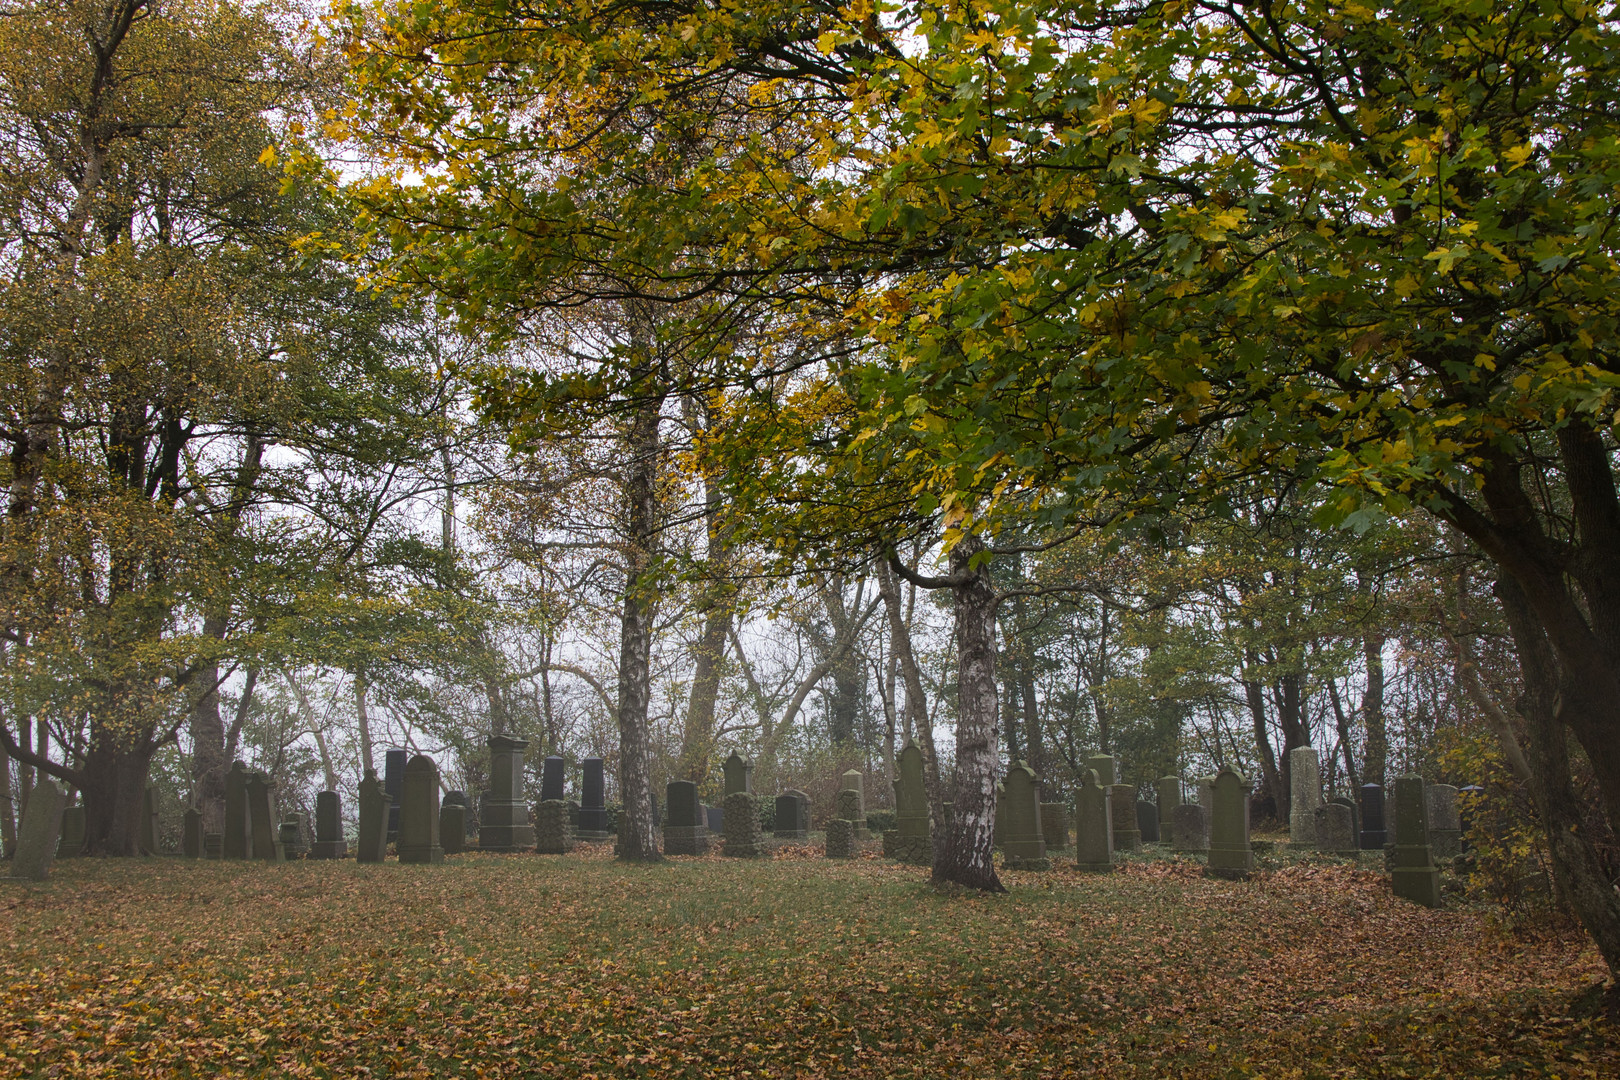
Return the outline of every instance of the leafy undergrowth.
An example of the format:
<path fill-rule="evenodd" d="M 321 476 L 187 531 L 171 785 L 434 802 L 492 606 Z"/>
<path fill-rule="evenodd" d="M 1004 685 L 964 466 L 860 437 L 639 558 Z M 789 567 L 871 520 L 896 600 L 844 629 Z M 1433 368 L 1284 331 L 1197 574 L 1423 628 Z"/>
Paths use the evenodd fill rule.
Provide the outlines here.
<path fill-rule="evenodd" d="M 1520 941 L 1494 933 L 1484 912 L 1424 910 L 1395 899 L 1378 873 L 1346 866 L 1297 864 L 1244 883 L 1205 881 L 1187 861 L 1134 862 L 1117 874 L 1005 872 L 1009 896 L 940 895 L 925 885 L 926 871 L 873 859 L 831 862 L 802 846 L 757 863 L 712 857 L 624 867 L 600 849 L 565 857 L 458 855 L 441 867 L 308 862 L 282 866 L 150 860 L 58 862 L 50 884 L 0 891 L 11 933 L 0 955 L 0 1073 L 23 1076 L 970 1077 L 1151 1076 L 1388 1077 L 1425 1075 L 1609 1077 L 1620 1073 L 1615 1027 L 1574 1007 L 1604 976 L 1596 956 L 1579 938 Z"/>

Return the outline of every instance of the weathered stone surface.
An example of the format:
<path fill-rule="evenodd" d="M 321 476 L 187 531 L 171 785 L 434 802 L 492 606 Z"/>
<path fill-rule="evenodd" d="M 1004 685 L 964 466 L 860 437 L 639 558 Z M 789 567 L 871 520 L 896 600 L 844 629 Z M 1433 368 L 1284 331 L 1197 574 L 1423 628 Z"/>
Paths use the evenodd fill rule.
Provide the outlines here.
<path fill-rule="evenodd" d="M 1360 811 L 1361 823 L 1360 844 L 1361 850 L 1381 850 L 1388 840 L 1385 824 L 1385 804 L 1383 786 L 1373 783 L 1363 784 L 1360 790 Z"/>
<path fill-rule="evenodd" d="M 359 785 L 358 802 L 358 838 L 357 861 L 363 863 L 382 863 L 386 856 L 391 800 L 382 781 L 378 779 L 374 769 L 368 769 Z"/>
<path fill-rule="evenodd" d="M 1316 846 L 1315 825 L 1315 811 L 1322 803 L 1319 758 L 1316 749 L 1306 746 L 1289 750 L 1290 786 L 1290 843 L 1302 847 Z"/>
<path fill-rule="evenodd" d="M 1250 841 L 1249 798 L 1253 787 L 1247 780 L 1227 766 L 1215 776 L 1212 786 L 1214 808 L 1206 873 L 1210 876 L 1228 879 L 1244 879 L 1255 869 Z"/>
<path fill-rule="evenodd" d="M 1040 803 L 1042 834 L 1049 854 L 1054 852 L 1067 850 L 1070 846 L 1069 829 L 1069 813 L 1066 803 Z"/>
<path fill-rule="evenodd" d="M 410 759 L 405 768 L 402 785 L 402 803 L 399 816 L 399 832 L 396 849 L 400 862 L 415 864 L 442 863 L 444 857 L 439 826 L 439 799 L 440 779 L 437 767 L 429 757 L 420 754 Z"/>
<path fill-rule="evenodd" d="M 826 838 L 825 851 L 827 858 L 850 858 L 855 854 L 856 840 L 854 823 L 848 820 L 836 818 L 828 822 L 825 834 Z"/>
<path fill-rule="evenodd" d="M 308 852 L 302 815 L 294 813 L 287 816 L 278 826 L 278 838 L 287 859 L 302 858 Z"/>
<path fill-rule="evenodd" d="M 1174 851 L 1201 854 L 1207 853 L 1209 832 L 1208 818 L 1204 807 L 1197 803 L 1184 803 L 1176 808 L 1172 816 L 1172 847 Z"/>
<path fill-rule="evenodd" d="M 340 797 L 336 791 L 328 790 L 316 793 L 316 838 L 311 848 L 310 857 L 314 859 L 340 859 L 347 856 L 347 841 L 343 838 L 341 815 Z"/>
<path fill-rule="evenodd" d="M 546 799 L 536 804 L 534 815 L 535 851 L 539 854 L 566 854 L 574 849 L 575 841 L 570 811 L 566 801 L 559 799 Z"/>
<path fill-rule="evenodd" d="M 710 833 L 717 837 L 723 835 L 723 806 L 704 806 L 705 820 Z"/>
<path fill-rule="evenodd" d="M 222 860 L 223 848 L 223 833 L 204 832 L 203 839 L 205 858 L 211 860 Z"/>
<path fill-rule="evenodd" d="M 58 858 L 79 856 L 83 854 L 86 841 L 86 823 L 85 810 L 82 805 L 64 807 L 57 853 Z"/>
<path fill-rule="evenodd" d="M 1096 772 L 1100 785 L 1110 789 L 1121 782 L 1118 758 L 1109 754 L 1090 755 L 1086 760 L 1084 767 Z"/>
<path fill-rule="evenodd" d="M 748 791 L 738 791 L 725 796 L 724 813 L 725 830 L 722 854 L 729 857 L 756 858 L 767 854 L 763 833 L 760 823 L 760 805 L 758 796 Z"/>
<path fill-rule="evenodd" d="M 1460 853 L 1462 832 L 1458 806 L 1458 789 L 1452 785 L 1440 784 L 1430 784 L 1425 787 L 1425 797 L 1430 846 L 1434 857 L 1438 859 L 1450 859 Z"/>
<path fill-rule="evenodd" d="M 1403 776 L 1396 779 L 1395 792 L 1397 821 L 1395 830 L 1398 838 L 1393 850 L 1392 885 L 1396 895 L 1430 908 L 1441 906 L 1439 871 L 1434 863 L 1429 843 L 1424 780 L 1419 776 Z"/>
<path fill-rule="evenodd" d="M 793 788 L 777 796 L 775 800 L 775 820 L 773 834 L 777 839 L 804 840 L 808 838 L 809 830 L 809 796 L 804 792 Z"/>
<path fill-rule="evenodd" d="M 581 763 L 581 802 L 577 835 L 578 840 L 588 842 L 602 842 L 612 839 L 607 827 L 604 761 L 599 758 L 585 758 Z"/>
<path fill-rule="evenodd" d="M 148 784 L 143 793 L 143 811 L 140 823 L 139 848 L 143 854 L 154 856 L 161 853 L 159 837 L 159 819 L 157 806 L 158 796 L 156 787 Z"/>
<path fill-rule="evenodd" d="M 663 830 L 663 849 L 665 855 L 706 855 L 710 846 L 710 832 L 707 826 L 706 813 L 695 783 L 688 781 L 671 781 L 666 786 L 666 799 L 668 818 Z"/>
<path fill-rule="evenodd" d="M 1359 809 L 1354 799 L 1344 795 L 1337 795 L 1328 800 L 1328 802 L 1344 806 L 1350 811 L 1352 824 L 1352 836 L 1356 845 L 1359 849 L 1360 843 L 1361 824 Z"/>
<path fill-rule="evenodd" d="M 225 803 L 222 857 L 228 860 L 246 860 L 252 853 L 251 823 L 247 791 L 248 770 L 240 760 L 234 762 L 227 773 L 225 781 Z"/>
<path fill-rule="evenodd" d="M 1075 836 L 1076 865 L 1080 870 L 1092 872 L 1110 872 L 1113 868 L 1112 802 L 1108 788 L 1101 784 L 1096 770 L 1087 768 L 1081 772 L 1081 784 L 1076 793 Z"/>
<path fill-rule="evenodd" d="M 1176 776 L 1164 776 L 1155 781 L 1159 827 L 1159 840 L 1168 842 L 1173 836 L 1174 809 L 1182 803 L 1180 778 Z"/>
<path fill-rule="evenodd" d="M 203 832 L 201 812 L 194 807 L 186 807 L 183 816 L 182 843 L 182 855 L 189 859 L 200 859 L 203 854 Z"/>
<path fill-rule="evenodd" d="M 401 749 L 386 750 L 383 782 L 385 791 L 390 800 L 388 815 L 387 840 L 396 843 L 399 826 L 399 818 L 402 807 L 404 771 L 409 759 L 408 751 Z"/>
<path fill-rule="evenodd" d="M 753 789 L 752 782 L 753 764 L 734 750 L 722 764 L 723 780 L 723 795 L 727 796 L 737 793 L 751 793 Z"/>
<path fill-rule="evenodd" d="M 849 791 L 854 793 L 855 802 L 851 804 L 846 801 L 835 802 L 835 816 L 845 818 L 851 821 L 854 827 L 856 840 L 864 840 L 870 836 L 865 816 L 864 801 L 864 775 L 858 770 L 851 769 L 845 772 L 842 777 L 840 792 L 836 798 L 841 801 L 846 799 L 842 792 Z M 844 813 L 844 808 L 854 806 L 854 816 L 849 816 Z"/>
<path fill-rule="evenodd" d="M 1139 834 L 1144 843 L 1156 843 L 1160 840 L 1158 807 L 1154 804 L 1145 800 L 1137 800 L 1135 810 Z"/>
<path fill-rule="evenodd" d="M 1386 848 L 1391 847 L 1399 843 L 1399 835 L 1400 820 L 1397 810 L 1397 794 L 1394 786 L 1385 788 L 1384 797 L 1384 808 L 1386 835 Z"/>
<path fill-rule="evenodd" d="M 1359 850 L 1351 809 L 1335 801 L 1319 806 L 1315 812 L 1314 833 L 1316 837 L 1315 845 L 1318 850 L 1350 857 L 1359 856 Z"/>
<path fill-rule="evenodd" d="M 565 801 L 566 763 L 562 757 L 553 755 L 545 758 L 542 764 L 542 775 L 540 795 L 540 801 Z"/>
<path fill-rule="evenodd" d="M 1116 784 L 1110 788 L 1111 812 L 1113 827 L 1113 843 L 1115 852 L 1138 850 L 1141 845 L 1141 832 L 1137 826 L 1136 807 L 1136 790 L 1132 785 Z"/>
<path fill-rule="evenodd" d="M 65 801 L 65 795 L 52 779 L 39 776 L 25 804 L 9 876 L 16 881 L 45 881 L 59 845 L 61 824 Z"/>
<path fill-rule="evenodd" d="M 530 820 L 525 785 L 525 757 L 528 741 L 504 735 L 491 735 L 487 740 L 491 764 L 491 786 L 482 799 L 478 833 L 480 851 L 506 853 L 531 850 L 536 845 L 535 832 Z M 453 840 L 445 835 L 441 821 L 440 842 L 449 851 L 452 844 L 457 852 L 465 846 L 460 838 Z M 465 827 L 465 813 L 461 823 Z"/>
<path fill-rule="evenodd" d="M 251 858 L 262 861 L 281 862 L 285 860 L 285 851 L 277 836 L 275 801 L 276 784 L 264 772 L 254 771 L 247 776 L 247 788 L 252 844 Z"/>
<path fill-rule="evenodd" d="M 1041 826 L 1038 785 L 1034 771 L 1021 761 L 1011 767 L 1003 781 L 1005 793 L 1003 840 L 1002 846 L 1004 865 L 1011 869 L 1044 870 L 1050 867 Z"/>
<path fill-rule="evenodd" d="M 443 801 L 439 809 L 439 831 L 440 843 L 445 855 L 462 854 L 466 848 L 466 827 L 467 809 L 465 805 Z M 528 827 L 532 835 L 533 829 Z"/>
<path fill-rule="evenodd" d="M 923 756 L 919 747 L 909 741 L 897 757 L 897 777 L 894 783 L 896 804 L 896 830 L 902 837 L 918 839 L 927 842 L 930 835 L 929 812 L 926 788 Z"/>

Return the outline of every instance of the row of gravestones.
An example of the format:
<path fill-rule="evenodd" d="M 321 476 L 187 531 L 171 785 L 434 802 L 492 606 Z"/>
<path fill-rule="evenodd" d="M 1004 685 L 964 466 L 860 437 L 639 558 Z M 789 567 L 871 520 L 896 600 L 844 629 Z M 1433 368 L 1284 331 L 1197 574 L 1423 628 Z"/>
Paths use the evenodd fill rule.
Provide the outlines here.
<path fill-rule="evenodd" d="M 1380 850 L 1399 845 L 1399 816 L 1396 811 L 1397 791 L 1372 782 L 1361 786 L 1359 802 L 1342 795 L 1323 803 L 1318 752 L 1309 746 L 1290 750 L 1290 841 L 1296 845 L 1354 855 L 1359 850 Z M 1461 853 L 1465 834 L 1459 806 L 1459 794 L 1480 789 L 1460 789 L 1452 785 L 1424 783 L 1422 802 L 1429 843 L 1436 858 L 1449 859 Z"/>

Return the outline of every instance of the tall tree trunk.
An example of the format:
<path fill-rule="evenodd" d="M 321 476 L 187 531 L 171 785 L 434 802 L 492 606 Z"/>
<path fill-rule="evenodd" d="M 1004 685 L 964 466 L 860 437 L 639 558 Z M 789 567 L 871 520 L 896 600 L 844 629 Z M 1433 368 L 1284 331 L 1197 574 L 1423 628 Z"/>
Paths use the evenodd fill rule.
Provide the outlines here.
<path fill-rule="evenodd" d="M 219 686 L 220 678 L 218 661 L 210 658 L 199 663 L 197 676 L 200 692 L 193 705 L 190 720 L 190 736 L 193 750 L 192 787 L 192 804 L 201 812 L 204 831 L 224 833 L 225 777 L 229 763 L 226 759 L 225 727 L 220 707 Z M 227 627 L 227 616 L 221 612 L 215 612 L 205 617 L 201 632 L 205 638 L 216 641 L 223 640 Z"/>
<path fill-rule="evenodd" d="M 1370 634 L 1363 637 L 1363 647 L 1367 684 L 1362 700 L 1362 719 L 1366 734 L 1362 783 L 1386 784 L 1388 748 L 1387 722 L 1385 712 L 1385 676 L 1383 658 L 1385 639 L 1382 635 Z"/>
<path fill-rule="evenodd" d="M 1311 746 L 1310 734 L 1303 715 L 1302 676 L 1298 673 L 1287 673 L 1278 678 L 1274 691 L 1279 726 L 1283 739 L 1278 768 L 1279 782 L 1276 798 L 1280 822 L 1291 821 L 1292 776 L 1291 771 L 1293 749 Z"/>
<path fill-rule="evenodd" d="M 905 715 L 907 728 L 915 733 L 924 759 L 925 785 L 928 793 L 933 841 L 933 861 L 937 866 L 944 860 L 948 840 L 946 825 L 945 802 L 946 794 L 939 767 L 937 751 L 920 668 L 916 661 L 906 618 L 901 605 L 897 583 L 886 559 L 877 559 L 875 565 L 880 594 L 884 604 L 891 632 L 891 646 L 898 665 L 905 691 Z"/>
<path fill-rule="evenodd" d="M 1288 820 L 1282 810 L 1283 803 L 1277 792 L 1282 786 L 1275 754 L 1269 738 L 1264 688 L 1258 680 L 1244 678 L 1243 683 L 1246 701 L 1252 717 L 1256 747 L 1262 770 L 1261 782 L 1263 791 L 1271 794 L 1279 813 L 1279 820 Z M 1257 663 L 1257 658 L 1251 657 L 1251 664 Z"/>
<path fill-rule="evenodd" d="M 659 447 L 659 415 L 663 399 L 654 392 L 652 374 L 648 370 L 639 381 L 643 400 L 637 404 L 629 436 L 630 457 L 625 492 L 627 534 L 625 552 L 626 576 L 621 612 L 621 636 L 618 713 L 621 814 L 616 854 L 622 860 L 651 861 L 660 859 L 652 817 L 651 752 L 649 722 L 650 664 L 653 613 L 650 576 L 657 525 L 656 473 Z"/>
<path fill-rule="evenodd" d="M 362 776 L 374 770 L 373 744 L 367 699 L 369 684 L 362 670 L 356 669 L 353 673 L 354 690 L 360 746 Z"/>
<path fill-rule="evenodd" d="M 971 559 L 986 548 L 977 535 L 965 535 L 951 551 L 950 559 L 958 669 L 958 715 L 953 799 L 954 815 L 942 859 L 937 851 L 932 876 L 936 883 L 952 883 L 992 892 L 1005 892 L 992 863 L 998 719 L 995 626 L 996 597 L 983 567 L 972 569 Z"/>

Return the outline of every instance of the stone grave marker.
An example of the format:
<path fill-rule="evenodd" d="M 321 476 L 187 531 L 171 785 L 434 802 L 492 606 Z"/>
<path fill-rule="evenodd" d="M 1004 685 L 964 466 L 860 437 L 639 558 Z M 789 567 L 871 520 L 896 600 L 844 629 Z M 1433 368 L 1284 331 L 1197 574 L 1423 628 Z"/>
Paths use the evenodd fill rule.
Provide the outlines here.
<path fill-rule="evenodd" d="M 1388 840 L 1385 825 L 1385 806 L 1383 789 L 1381 785 L 1373 783 L 1363 784 L 1360 790 L 1360 813 L 1361 823 L 1360 844 L 1361 850 L 1381 850 Z"/>
<path fill-rule="evenodd" d="M 668 819 L 663 830 L 663 847 L 665 855 L 705 855 L 709 850 L 710 836 L 706 821 L 705 809 L 699 797 L 697 785 L 689 781 L 671 781 L 666 786 L 666 800 Z"/>
<path fill-rule="evenodd" d="M 439 831 L 440 843 L 445 855 L 462 854 L 466 849 L 467 808 L 463 803 L 451 802 L 447 797 L 440 803 L 439 814 Z M 526 807 L 523 815 L 527 819 L 528 813 Z"/>
<path fill-rule="evenodd" d="M 1354 799 L 1344 795 L 1337 795 L 1327 801 L 1347 807 L 1351 811 L 1352 830 L 1356 845 L 1359 849 L 1360 843 L 1361 825 L 1359 809 Z"/>
<path fill-rule="evenodd" d="M 896 824 L 894 829 L 883 834 L 885 856 L 913 865 L 932 865 L 932 843 L 922 750 L 914 743 L 909 741 L 897 756 L 896 777 L 893 784 L 896 810 Z"/>
<path fill-rule="evenodd" d="M 85 810 L 82 804 L 64 807 L 60 838 L 56 854 L 58 858 L 79 856 L 83 853 L 86 841 L 86 823 Z"/>
<path fill-rule="evenodd" d="M 607 827 L 604 763 L 601 758 L 592 757 L 582 760 L 581 803 L 577 840 L 589 842 L 602 842 L 612 839 Z"/>
<path fill-rule="evenodd" d="M 1315 811 L 1321 804 L 1320 762 L 1315 748 L 1304 746 L 1289 751 L 1290 787 L 1290 843 L 1300 847 L 1316 847 L 1315 824 Z"/>
<path fill-rule="evenodd" d="M 722 764 L 723 778 L 723 796 L 729 796 L 736 793 L 749 793 L 753 792 L 752 779 L 754 765 L 734 750 Z"/>
<path fill-rule="evenodd" d="M 1425 796 L 1430 845 L 1434 857 L 1440 859 L 1450 859 L 1461 853 L 1461 825 L 1458 807 L 1458 790 L 1455 786 L 1443 784 L 1430 784 L 1425 787 Z"/>
<path fill-rule="evenodd" d="M 724 807 L 725 832 L 722 854 L 729 857 L 756 858 L 767 854 L 760 819 L 760 807 L 759 796 L 750 791 L 735 791 L 725 796 Z"/>
<path fill-rule="evenodd" d="M 1038 785 L 1034 771 L 1021 760 L 1010 768 L 1004 780 L 1006 821 L 1003 832 L 1003 864 L 1010 869 L 1045 870 L 1051 867 L 1041 827 Z"/>
<path fill-rule="evenodd" d="M 540 797 L 540 801 L 566 801 L 566 761 L 560 756 L 552 755 L 543 759 Z"/>
<path fill-rule="evenodd" d="M 312 846 L 310 855 L 311 859 L 341 859 L 347 857 L 347 842 L 343 835 L 340 808 L 340 799 L 336 790 L 327 790 L 316 793 L 316 812 L 315 841 Z"/>
<path fill-rule="evenodd" d="M 856 841 L 854 823 L 848 819 L 836 818 L 828 822 L 825 833 L 825 853 L 827 858 L 850 858 L 855 855 Z"/>
<path fill-rule="evenodd" d="M 775 822 L 773 834 L 777 839 L 804 840 L 808 838 L 809 830 L 809 799 L 807 794 L 796 789 L 790 789 L 775 798 Z"/>
<path fill-rule="evenodd" d="M 280 863 L 285 860 L 285 851 L 277 836 L 275 805 L 276 784 L 263 771 L 254 771 L 248 775 L 247 788 L 252 841 L 252 859 Z"/>
<path fill-rule="evenodd" d="M 143 792 L 143 811 L 140 823 L 139 848 L 144 855 L 155 856 L 161 854 L 159 835 L 158 794 L 155 786 L 148 785 Z"/>
<path fill-rule="evenodd" d="M 357 861 L 363 863 L 381 863 L 385 859 L 388 840 L 387 826 L 390 818 L 390 799 L 384 783 L 377 777 L 374 769 L 367 769 L 359 785 L 358 800 L 358 836 Z"/>
<path fill-rule="evenodd" d="M 1397 837 L 1393 850 L 1392 885 L 1396 895 L 1430 908 L 1441 906 L 1439 871 L 1434 863 L 1428 837 L 1427 809 L 1423 779 L 1419 776 L 1403 776 L 1396 779 L 1395 788 L 1397 822 L 1395 830 Z"/>
<path fill-rule="evenodd" d="M 1109 788 L 1102 785 L 1096 770 L 1088 768 L 1081 772 L 1081 784 L 1076 793 L 1075 836 L 1075 852 L 1077 869 L 1090 872 L 1109 872 L 1113 870 L 1113 852 L 1112 803 Z"/>
<path fill-rule="evenodd" d="M 1042 835 L 1049 853 L 1067 850 L 1070 846 L 1069 829 L 1069 814 L 1067 805 L 1060 802 L 1043 803 L 1040 806 Z"/>
<path fill-rule="evenodd" d="M 1086 760 L 1084 767 L 1096 772 L 1102 787 L 1111 788 L 1120 782 L 1118 758 L 1113 755 L 1107 754 L 1090 755 Z"/>
<path fill-rule="evenodd" d="M 723 829 L 724 821 L 723 806 L 706 806 L 704 810 L 706 826 L 713 836 L 723 836 Z"/>
<path fill-rule="evenodd" d="M 1399 834 L 1400 819 L 1397 813 L 1397 794 L 1394 786 L 1384 788 L 1384 816 L 1386 835 L 1385 848 L 1390 848 L 1399 843 L 1398 832 Z"/>
<path fill-rule="evenodd" d="M 1153 803 L 1146 800 L 1138 800 L 1135 805 L 1135 810 L 1139 833 L 1143 843 L 1158 843 L 1160 838 L 1159 827 L 1159 814 L 1157 806 Z"/>
<path fill-rule="evenodd" d="M 198 809 L 188 806 L 183 814 L 182 853 L 186 859 L 200 859 L 203 854 L 203 838 L 202 815 Z"/>
<path fill-rule="evenodd" d="M 222 833 L 210 832 L 204 832 L 203 839 L 205 858 L 211 860 L 221 860 L 223 856 L 223 843 L 224 837 Z"/>
<path fill-rule="evenodd" d="M 397 841 L 400 814 L 402 805 L 404 772 L 410 756 L 405 749 L 390 749 L 385 754 L 384 786 L 390 800 L 388 815 L 388 827 L 387 838 L 389 842 Z"/>
<path fill-rule="evenodd" d="M 462 850 L 466 849 L 469 842 L 478 837 L 479 827 L 478 820 L 465 792 L 460 790 L 453 790 L 445 793 L 442 802 L 460 806 L 464 808 L 463 823 L 464 828 Z M 441 844 L 445 843 L 441 831 Z"/>
<path fill-rule="evenodd" d="M 440 777 L 435 763 L 425 755 L 418 754 L 406 764 L 402 784 L 402 804 L 399 815 L 399 832 L 396 849 L 400 862 L 415 864 L 443 863 L 444 854 L 440 841 L 438 812 Z"/>
<path fill-rule="evenodd" d="M 288 815 L 279 826 L 279 840 L 288 859 L 302 858 L 308 853 L 308 846 L 304 837 L 304 820 L 301 814 L 294 813 Z"/>
<path fill-rule="evenodd" d="M 1204 817 L 1206 829 L 1205 844 L 1207 850 L 1209 842 L 1209 830 L 1212 826 L 1214 805 L 1214 775 L 1200 777 L 1197 781 L 1199 805 L 1204 809 Z"/>
<path fill-rule="evenodd" d="M 1178 776 L 1164 776 L 1155 781 L 1155 791 L 1157 799 L 1159 837 L 1161 841 L 1169 841 L 1173 835 L 1174 808 L 1181 805 L 1181 782 Z"/>
<path fill-rule="evenodd" d="M 227 773 L 225 783 L 225 798 L 224 831 L 222 841 L 222 858 L 230 860 L 244 860 L 250 858 L 252 853 L 251 824 L 247 791 L 248 772 L 244 764 L 239 760 L 234 762 Z"/>
<path fill-rule="evenodd" d="M 1315 845 L 1318 850 L 1352 858 L 1358 857 L 1359 851 L 1351 808 L 1336 802 L 1329 802 L 1317 808 L 1315 812 L 1314 833 L 1316 837 Z"/>
<path fill-rule="evenodd" d="M 536 804 L 534 813 L 535 851 L 539 854 L 566 854 L 575 848 L 575 838 L 572 816 L 568 802 L 561 799 L 544 799 Z"/>
<path fill-rule="evenodd" d="M 846 818 L 853 823 L 856 841 L 866 839 L 870 836 L 865 816 L 864 805 L 864 776 L 859 770 L 852 769 L 845 772 L 842 777 L 841 791 L 854 791 L 855 805 L 858 812 L 856 816 Z M 841 793 L 838 798 L 843 798 Z M 843 816 L 841 811 L 838 816 Z"/>
<path fill-rule="evenodd" d="M 1254 860 L 1250 842 L 1249 799 L 1253 785 L 1229 767 L 1222 767 L 1212 783 L 1214 807 L 1206 875 L 1231 880 L 1240 880 L 1248 877 L 1254 869 Z"/>
<path fill-rule="evenodd" d="M 1197 803 L 1183 803 L 1174 810 L 1172 824 L 1172 847 L 1174 851 L 1206 855 L 1208 849 L 1209 827 L 1205 808 Z"/>
<path fill-rule="evenodd" d="M 844 788 L 835 793 L 834 819 L 849 821 L 853 829 L 852 838 L 857 843 L 868 836 L 864 824 L 864 805 L 860 789 Z"/>
<path fill-rule="evenodd" d="M 506 853 L 531 850 L 536 844 L 535 831 L 529 820 L 529 812 L 525 789 L 525 753 L 529 742 L 505 735 L 490 735 L 487 741 L 491 764 L 491 785 L 482 798 L 478 837 L 480 851 Z M 444 835 L 441 821 L 440 844 L 452 843 Z M 464 842 L 455 842 L 455 851 L 464 848 Z M 465 828 L 465 810 L 460 824 Z"/>
<path fill-rule="evenodd" d="M 14 881 L 45 881 L 60 841 L 60 830 L 66 796 L 49 777 L 39 777 L 25 802 L 10 874 Z"/>
<path fill-rule="evenodd" d="M 1115 784 L 1110 788 L 1111 812 L 1113 827 L 1113 843 L 1115 851 L 1131 851 L 1140 849 L 1142 837 L 1137 824 L 1135 787 L 1125 784 Z"/>

